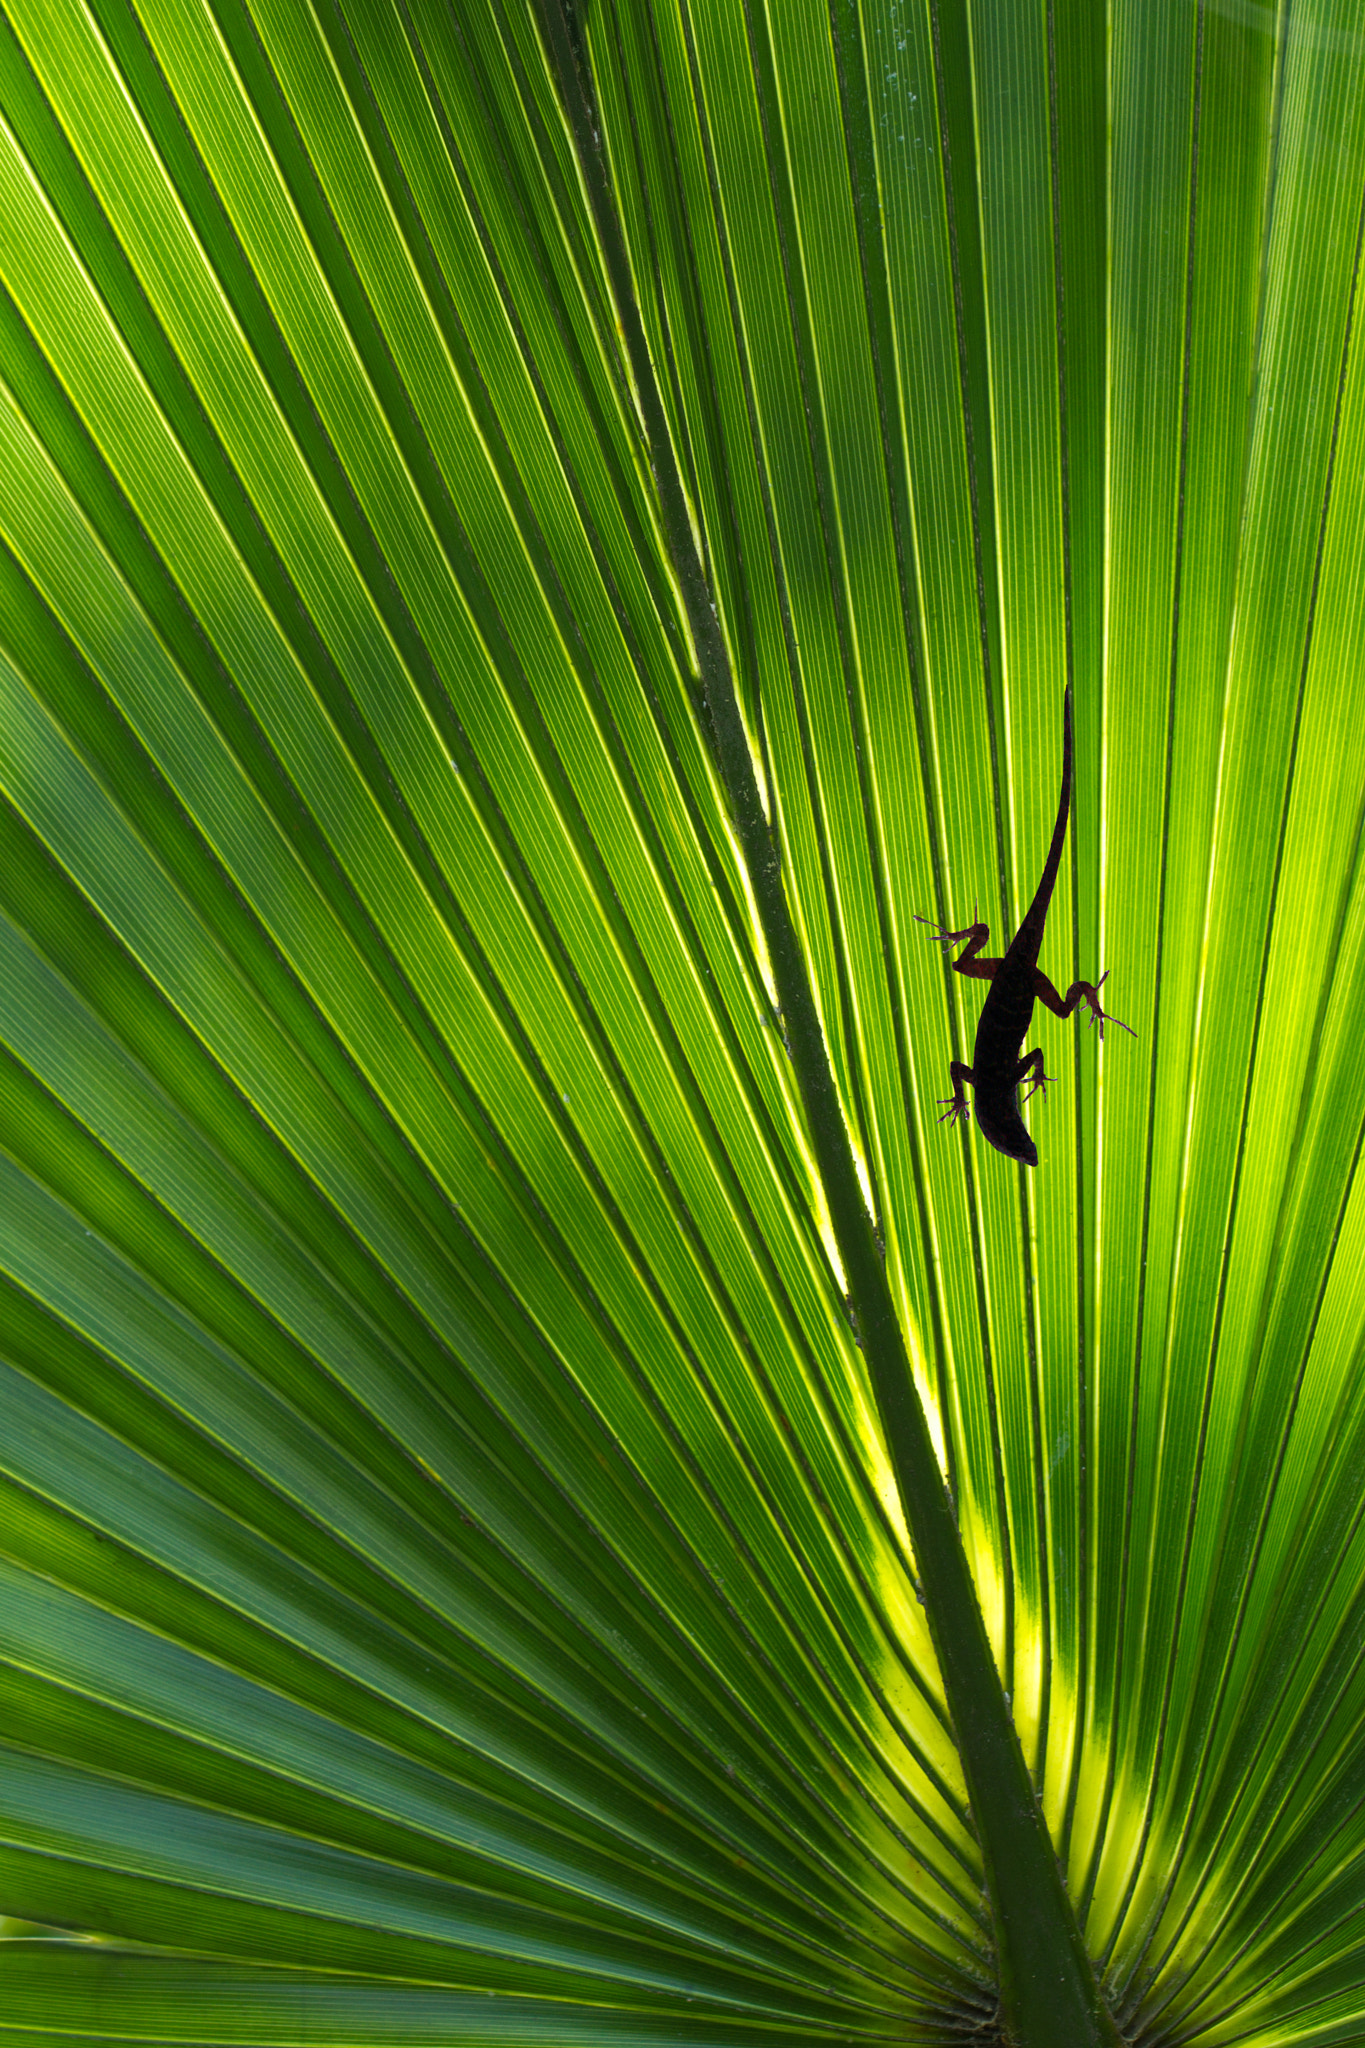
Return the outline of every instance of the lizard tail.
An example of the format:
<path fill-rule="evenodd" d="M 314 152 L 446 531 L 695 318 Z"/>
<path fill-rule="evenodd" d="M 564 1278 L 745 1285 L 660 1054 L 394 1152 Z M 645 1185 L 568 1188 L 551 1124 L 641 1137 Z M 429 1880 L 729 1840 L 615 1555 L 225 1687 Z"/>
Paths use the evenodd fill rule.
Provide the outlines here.
<path fill-rule="evenodd" d="M 1064 732 L 1062 778 L 1058 811 L 1048 855 L 1040 882 L 1025 920 L 1027 925 L 1040 909 L 1045 914 L 1058 875 L 1069 815 L 1072 781 L 1073 747 L 1072 708 L 1072 685 L 1068 681 L 1064 699 Z"/>

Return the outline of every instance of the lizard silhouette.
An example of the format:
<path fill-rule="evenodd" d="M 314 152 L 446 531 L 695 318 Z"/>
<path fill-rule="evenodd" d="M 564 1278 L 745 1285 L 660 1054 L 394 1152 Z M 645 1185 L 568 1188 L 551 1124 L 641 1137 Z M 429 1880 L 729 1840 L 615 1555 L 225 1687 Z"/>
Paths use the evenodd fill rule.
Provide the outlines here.
<path fill-rule="evenodd" d="M 931 936 L 946 947 L 965 941 L 963 953 L 951 964 L 958 974 L 991 982 L 977 1026 L 971 1067 L 953 1059 L 949 1066 L 954 1095 L 939 1099 L 947 1108 L 938 1121 L 953 1123 L 969 1114 L 964 1084 L 973 1084 L 978 1126 L 988 1142 L 1007 1156 L 1032 1166 L 1037 1164 L 1037 1149 L 1020 1116 L 1019 1084 L 1029 1079 L 1024 1102 L 1039 1088 L 1045 1096 L 1048 1082 L 1041 1048 L 1020 1059 L 1037 998 L 1060 1018 L 1067 1019 L 1083 998 L 1102 1038 L 1106 1021 L 1135 1034 L 1131 1027 L 1102 1010 L 1098 994 L 1108 970 L 1097 983 L 1073 982 L 1064 999 L 1036 964 L 1060 863 L 1070 809 L 1073 753 L 1071 685 L 1065 693 L 1062 783 L 1057 817 L 1044 870 L 1032 902 L 1003 959 L 979 957 L 990 928 L 976 920 L 965 930 L 950 932 L 917 915 L 915 920 L 930 926 Z"/>

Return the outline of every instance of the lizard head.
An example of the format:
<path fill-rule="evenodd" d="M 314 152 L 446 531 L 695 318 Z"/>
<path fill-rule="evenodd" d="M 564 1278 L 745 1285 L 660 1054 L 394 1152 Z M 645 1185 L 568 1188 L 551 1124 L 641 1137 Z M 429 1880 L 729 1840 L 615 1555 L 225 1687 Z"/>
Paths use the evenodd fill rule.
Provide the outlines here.
<path fill-rule="evenodd" d="M 1036 1147 L 1019 1114 L 1017 1087 L 1004 1100 L 993 1100 L 976 1090 L 975 1107 L 977 1124 L 987 1142 L 1008 1157 L 1032 1167 L 1037 1165 L 1038 1156 Z"/>

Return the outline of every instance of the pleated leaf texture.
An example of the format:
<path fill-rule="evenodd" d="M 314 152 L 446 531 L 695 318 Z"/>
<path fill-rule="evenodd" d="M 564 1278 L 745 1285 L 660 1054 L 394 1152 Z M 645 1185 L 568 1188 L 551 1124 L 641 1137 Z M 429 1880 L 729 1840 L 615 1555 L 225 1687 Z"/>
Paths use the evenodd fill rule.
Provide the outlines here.
<path fill-rule="evenodd" d="M 639 412 L 543 24 L 526 0 L 7 0 L 0 43 L 0 2042 L 940 2042 L 990 2023 L 995 1997 L 982 1868 L 894 1483 L 712 754 Z M 1365 2039 L 1365 17 L 1355 0 L 577 0 L 576 30 L 646 329 L 871 1210 L 1001 1673 L 1090 1950 L 1135 2043 L 1354 2043 Z M 984 985 L 954 976 L 929 926 L 988 924 L 1003 953 L 1040 875 L 1058 803 L 1064 694 L 1075 683 L 1074 812 L 1039 964 L 1103 995 L 1136 1036 L 1034 1013 L 1052 1087 L 1027 1113 L 1036 1170 L 940 1123 L 950 1059 L 968 1060 Z"/>

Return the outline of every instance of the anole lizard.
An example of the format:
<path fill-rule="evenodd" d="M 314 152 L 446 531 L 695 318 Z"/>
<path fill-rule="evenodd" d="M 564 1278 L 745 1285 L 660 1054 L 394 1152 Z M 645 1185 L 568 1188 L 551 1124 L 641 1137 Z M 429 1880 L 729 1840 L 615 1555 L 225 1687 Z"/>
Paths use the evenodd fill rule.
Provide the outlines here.
<path fill-rule="evenodd" d="M 963 1084 L 973 1083 L 978 1124 L 985 1139 L 1007 1156 L 1035 1166 L 1038 1152 L 1019 1114 L 1018 1084 L 1029 1078 L 1025 1102 L 1037 1087 L 1045 1094 L 1048 1082 L 1041 1048 L 1020 1059 L 1036 999 L 1041 999 L 1055 1015 L 1066 1020 L 1083 998 L 1102 1039 L 1105 1021 L 1133 1029 L 1102 1010 L 1098 995 L 1100 983 L 1073 982 L 1064 999 L 1036 965 L 1046 918 L 1057 877 L 1069 815 L 1072 779 L 1072 690 L 1069 684 L 1065 693 L 1062 783 L 1057 817 L 1044 870 L 1032 902 L 1003 960 L 976 957 L 989 936 L 989 927 L 979 921 L 956 933 L 931 925 L 932 937 L 946 945 L 968 942 L 953 968 L 959 974 L 992 982 L 978 1021 L 971 1068 L 954 1059 L 949 1065 L 954 1091 L 939 1122 L 954 1122 L 969 1115 Z"/>

